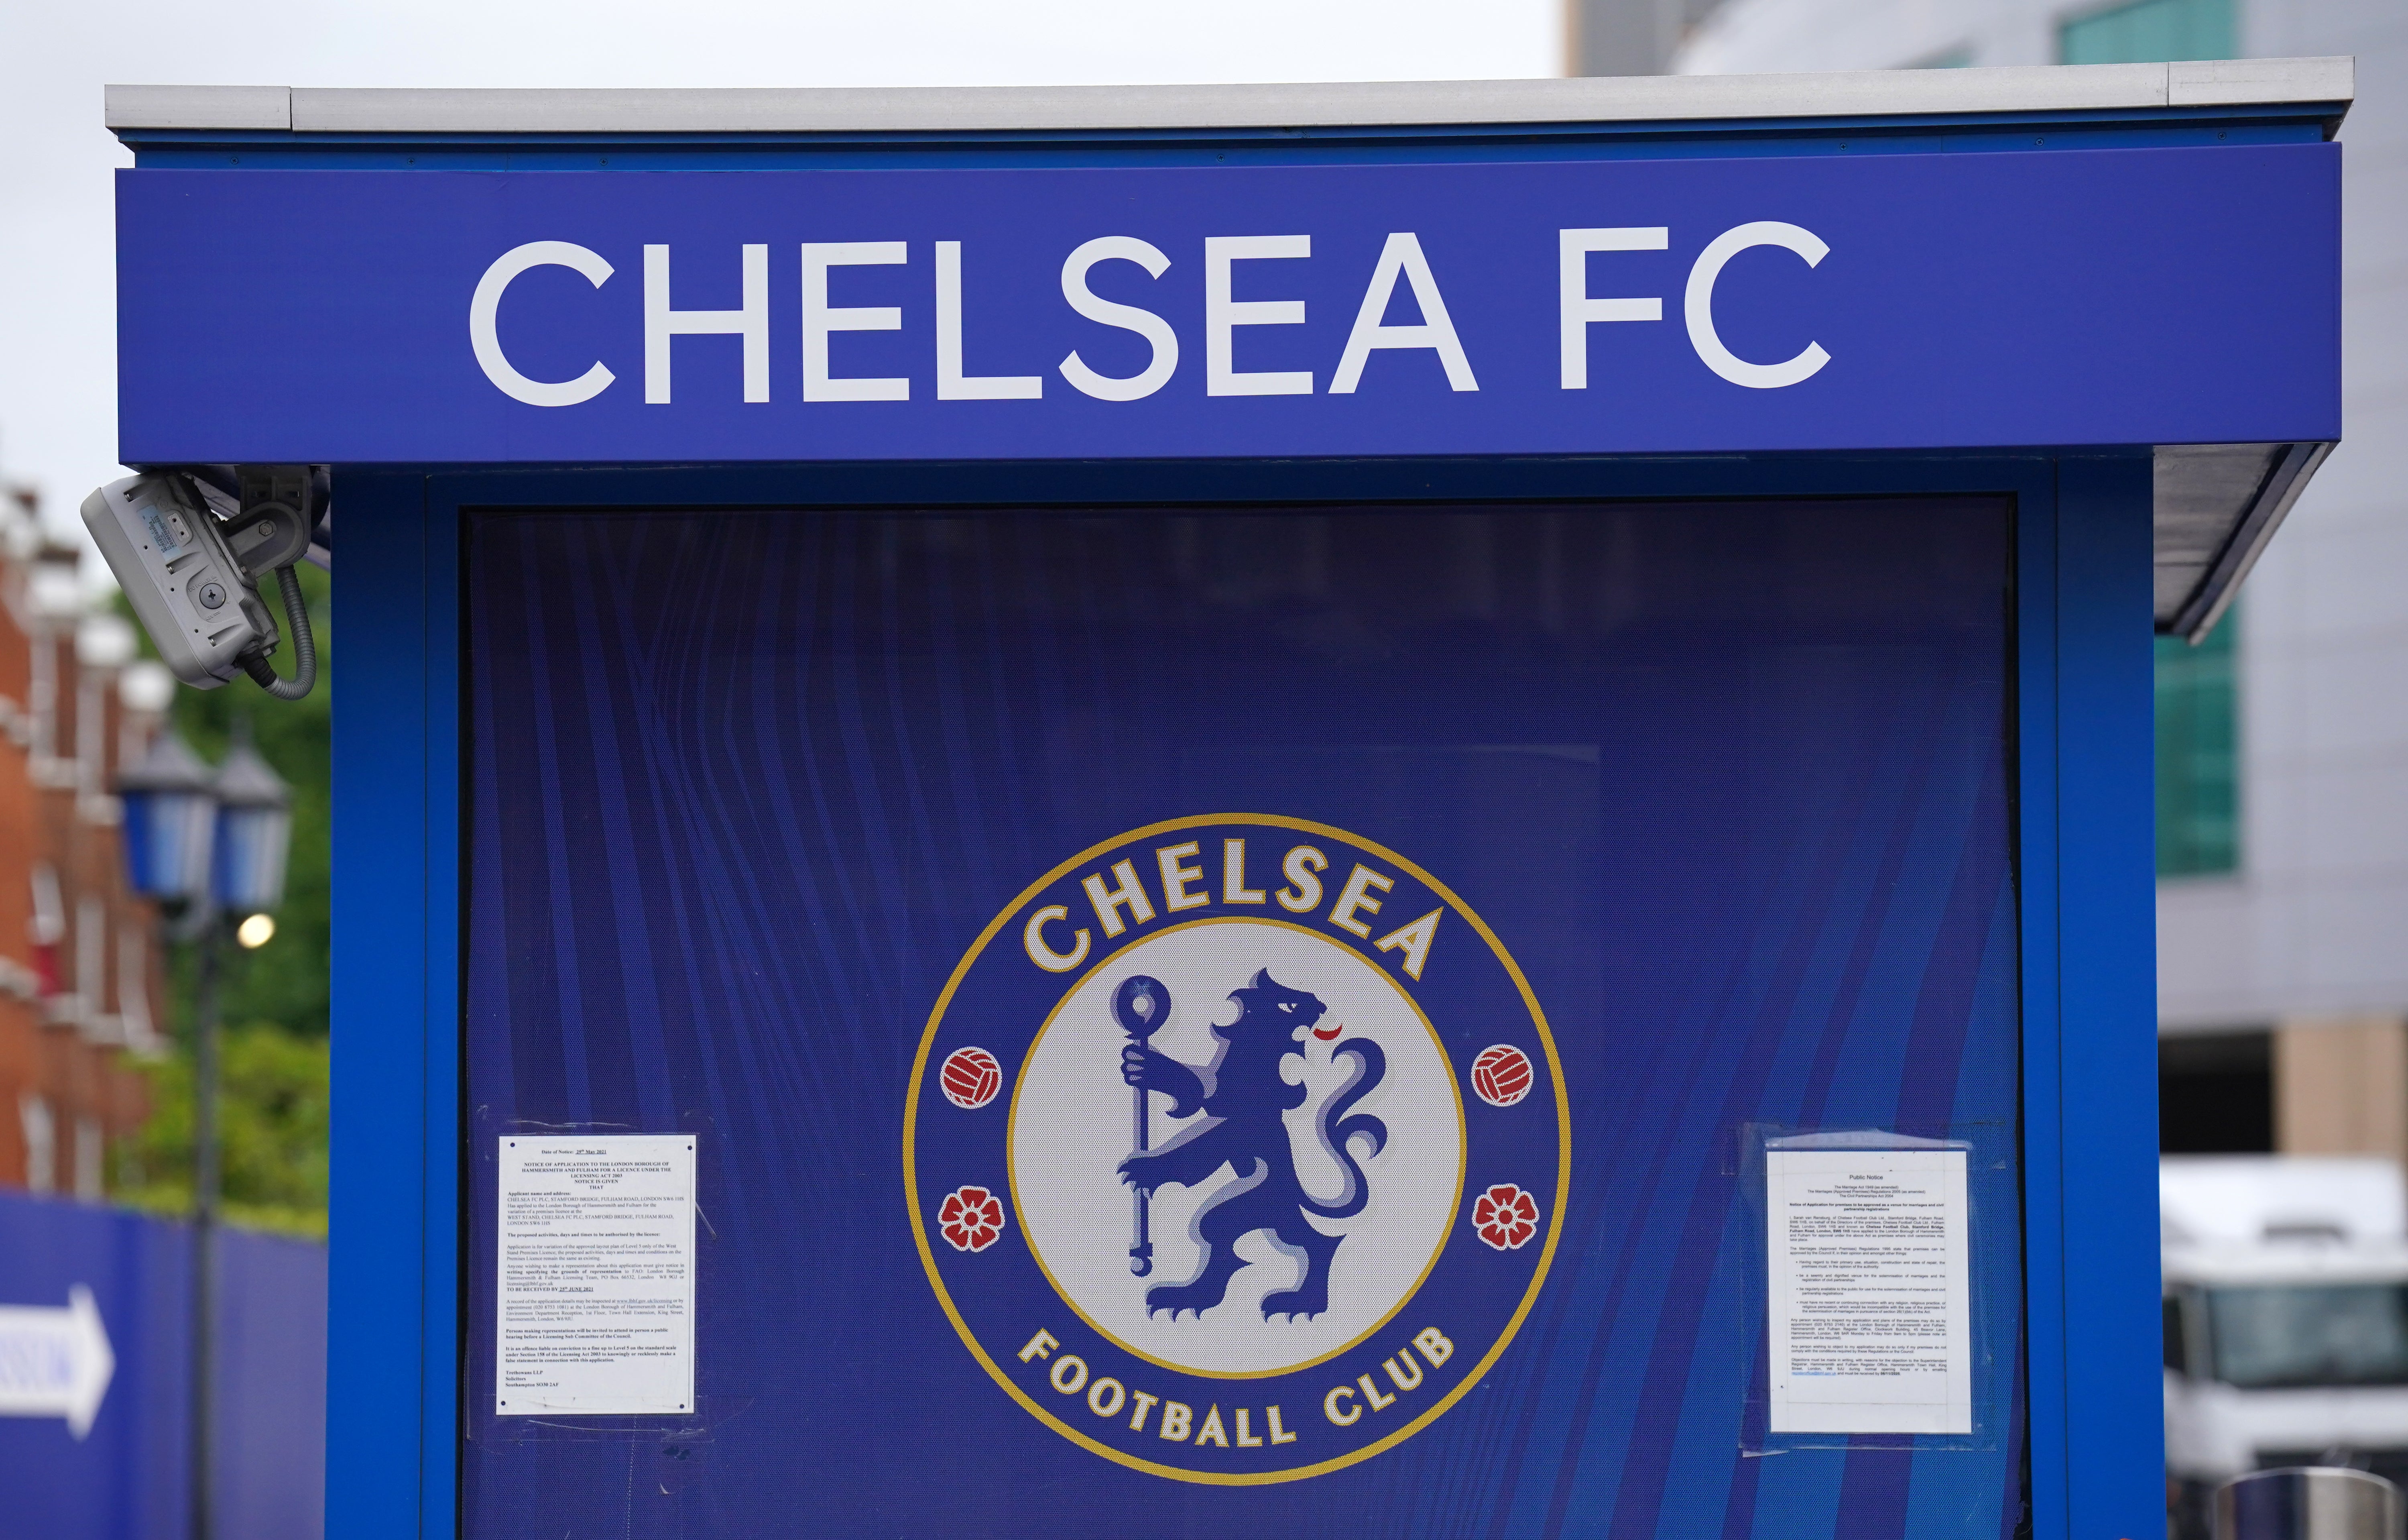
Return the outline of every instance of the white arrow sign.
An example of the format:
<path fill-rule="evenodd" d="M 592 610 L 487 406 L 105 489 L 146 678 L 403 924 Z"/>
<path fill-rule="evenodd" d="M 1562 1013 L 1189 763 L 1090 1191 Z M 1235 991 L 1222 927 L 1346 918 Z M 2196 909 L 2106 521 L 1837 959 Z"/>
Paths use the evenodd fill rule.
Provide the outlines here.
<path fill-rule="evenodd" d="M 64 1418 L 71 1434 L 79 1441 L 86 1435 L 105 1396 L 116 1364 L 106 1331 L 90 1290 L 80 1284 L 70 1287 L 66 1307 L 0 1306 L 0 1416 Z"/>

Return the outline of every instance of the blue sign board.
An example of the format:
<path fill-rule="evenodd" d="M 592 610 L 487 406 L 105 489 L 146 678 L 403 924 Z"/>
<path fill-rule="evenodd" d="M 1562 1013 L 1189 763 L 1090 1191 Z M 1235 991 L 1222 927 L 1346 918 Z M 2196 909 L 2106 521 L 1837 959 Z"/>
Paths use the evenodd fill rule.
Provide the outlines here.
<path fill-rule="evenodd" d="M 2339 436 L 2337 145 L 2314 144 L 1741 159 L 1237 167 L 899 169 L 652 174 L 141 170 L 120 175 L 122 451 L 127 461 L 558 462 L 1675 453 L 2331 439 Z M 170 238 L 194 229 L 276 231 L 273 238 Z"/>

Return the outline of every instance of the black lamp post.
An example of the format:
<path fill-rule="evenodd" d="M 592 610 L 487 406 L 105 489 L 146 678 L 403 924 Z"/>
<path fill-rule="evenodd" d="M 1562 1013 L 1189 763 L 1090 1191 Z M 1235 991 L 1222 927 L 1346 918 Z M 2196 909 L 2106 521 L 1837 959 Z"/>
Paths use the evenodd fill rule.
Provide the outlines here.
<path fill-rule="evenodd" d="M 173 732 L 163 732 L 141 761 L 121 772 L 117 788 L 124 810 L 121 828 L 130 888 L 159 905 L 168 940 L 196 942 L 193 1044 L 194 1086 L 193 1343 L 191 1540 L 208 1540 L 212 1533 L 211 1481 L 215 1232 L 220 1206 L 218 990 L 220 950 L 229 916 L 245 924 L 244 944 L 256 945 L 273 930 L 251 928 L 278 905 L 282 896 L 291 822 L 289 788 L 251 745 L 247 724 L 238 722 L 236 740 L 222 767 L 212 770 Z"/>
<path fill-rule="evenodd" d="M 215 773 L 173 730 L 162 730 L 141 761 L 122 770 L 117 784 L 122 809 L 121 837 L 130 889 L 158 905 L 167 940 L 202 938 L 193 1047 L 194 1074 L 190 1517 L 192 1540 L 207 1540 L 210 1530 L 210 1389 L 212 1377 L 213 1241 L 218 1210 L 217 1065 L 214 943 L 209 882 L 217 821 Z"/>

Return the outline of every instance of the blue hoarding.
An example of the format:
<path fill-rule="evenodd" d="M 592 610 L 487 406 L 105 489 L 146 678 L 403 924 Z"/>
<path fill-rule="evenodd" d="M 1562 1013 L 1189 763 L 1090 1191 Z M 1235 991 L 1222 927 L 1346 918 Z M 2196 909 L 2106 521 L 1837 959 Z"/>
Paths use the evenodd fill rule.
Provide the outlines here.
<path fill-rule="evenodd" d="M 466 543 L 466 1535 L 994 1534 L 2006 1536 L 2025 1518 L 2018 946 L 2009 808 L 2013 504 L 1996 497 L 1669 503 L 472 515 Z M 1970 1147 L 1972 1432 L 1765 1445 L 1764 1283 L 1747 1176 L 1754 1139 L 1869 1130 Z M 690 1134 L 695 1148 L 695 1409 L 688 1416 L 496 1416 L 498 1140 L 536 1131 Z"/>
<path fill-rule="evenodd" d="M 0 1533 L 55 1540 L 182 1540 L 191 1533 L 193 1242 L 185 1224 L 81 1203 L 0 1193 L 0 1477 L 9 1496 Z M 327 1264 L 323 1246 L 236 1230 L 218 1232 L 211 1504 L 215 1533 L 252 1540 L 315 1540 L 322 1532 Z M 76 1362 L 57 1351 L 58 1338 L 43 1317 L 82 1314 L 93 1339 Z M 44 1389 L 71 1388 L 72 1411 L 63 1416 L 46 1403 Z"/>
<path fill-rule="evenodd" d="M 2338 437 L 2338 145 L 2213 147 L 1464 164 L 632 173 L 136 169 L 119 180 L 122 454 L 128 460 L 484 463 L 1667 453 L 2328 440 Z"/>

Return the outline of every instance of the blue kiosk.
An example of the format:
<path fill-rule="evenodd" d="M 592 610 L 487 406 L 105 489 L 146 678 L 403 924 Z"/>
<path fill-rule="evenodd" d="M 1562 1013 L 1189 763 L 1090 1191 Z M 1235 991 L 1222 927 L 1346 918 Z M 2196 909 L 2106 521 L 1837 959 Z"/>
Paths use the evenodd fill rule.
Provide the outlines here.
<path fill-rule="evenodd" d="M 328 468 L 342 530 L 329 1533 L 348 1540 L 889 1535 L 2137 1540 L 2160 1532 L 2150 796 L 2151 636 L 2204 630 L 2339 434 L 2340 148 L 2348 60 L 1835 76 L 1140 90 L 483 92 L 118 87 L 122 451 L 136 467 Z"/>

